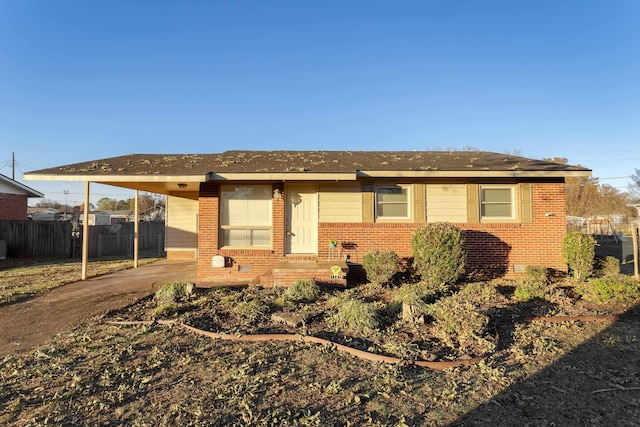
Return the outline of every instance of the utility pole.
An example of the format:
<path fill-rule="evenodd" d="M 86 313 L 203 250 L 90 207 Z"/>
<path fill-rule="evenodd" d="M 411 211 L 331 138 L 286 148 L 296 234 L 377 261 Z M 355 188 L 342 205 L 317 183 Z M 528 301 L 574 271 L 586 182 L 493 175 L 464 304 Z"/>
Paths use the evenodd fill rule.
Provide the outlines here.
<path fill-rule="evenodd" d="M 64 190 L 63 192 L 65 196 L 65 221 L 67 218 L 67 211 L 68 201 L 67 203 L 68 198 L 69 190 Z"/>
<path fill-rule="evenodd" d="M 12 180 L 16 181 L 15 180 L 15 154 L 16 153 L 12 152 Z"/>

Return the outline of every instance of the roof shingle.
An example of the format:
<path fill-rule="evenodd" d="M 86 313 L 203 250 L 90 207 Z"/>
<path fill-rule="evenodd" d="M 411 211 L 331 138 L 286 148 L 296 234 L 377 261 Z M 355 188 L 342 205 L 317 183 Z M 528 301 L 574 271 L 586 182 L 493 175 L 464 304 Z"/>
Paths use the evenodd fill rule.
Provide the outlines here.
<path fill-rule="evenodd" d="M 412 172 L 427 171 L 527 171 L 548 172 L 577 171 L 589 172 L 589 169 L 579 166 L 566 165 L 505 154 L 477 151 L 239 151 L 235 150 L 217 154 L 134 154 L 61 166 L 30 172 L 29 175 L 113 176 L 118 175 L 204 175 L 210 172 L 221 173 L 352 173 L 360 171 L 408 171 Z"/>

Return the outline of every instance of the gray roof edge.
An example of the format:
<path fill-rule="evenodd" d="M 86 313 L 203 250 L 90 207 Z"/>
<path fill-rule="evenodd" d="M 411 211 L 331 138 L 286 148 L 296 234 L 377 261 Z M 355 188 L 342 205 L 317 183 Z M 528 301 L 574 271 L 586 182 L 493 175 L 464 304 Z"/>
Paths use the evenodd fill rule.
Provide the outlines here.
<path fill-rule="evenodd" d="M 10 185 L 12 185 L 26 192 L 28 197 L 44 197 L 44 193 L 42 193 L 8 177 L 0 173 L 0 179 Z"/>

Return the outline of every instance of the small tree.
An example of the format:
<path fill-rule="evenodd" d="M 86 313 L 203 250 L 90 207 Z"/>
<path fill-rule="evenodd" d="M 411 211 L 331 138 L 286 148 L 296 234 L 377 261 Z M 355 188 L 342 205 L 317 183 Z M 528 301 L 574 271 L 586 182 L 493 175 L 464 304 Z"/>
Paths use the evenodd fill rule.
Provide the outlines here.
<path fill-rule="evenodd" d="M 570 270 L 572 277 L 578 282 L 583 282 L 593 273 L 594 265 L 596 240 L 593 237 L 587 234 L 575 231 L 570 231 L 565 236 L 563 240 L 562 251 L 564 259 Z"/>
<path fill-rule="evenodd" d="M 368 280 L 375 284 L 384 284 L 390 281 L 393 276 L 399 271 L 399 262 L 398 255 L 393 251 L 385 249 L 372 249 L 363 256 L 362 264 Z"/>
<path fill-rule="evenodd" d="M 466 253 L 464 236 L 461 230 L 452 224 L 443 222 L 439 223 L 428 224 L 417 229 L 412 235 L 413 266 L 421 276 L 423 281 L 436 285 L 455 283 L 464 272 Z"/>

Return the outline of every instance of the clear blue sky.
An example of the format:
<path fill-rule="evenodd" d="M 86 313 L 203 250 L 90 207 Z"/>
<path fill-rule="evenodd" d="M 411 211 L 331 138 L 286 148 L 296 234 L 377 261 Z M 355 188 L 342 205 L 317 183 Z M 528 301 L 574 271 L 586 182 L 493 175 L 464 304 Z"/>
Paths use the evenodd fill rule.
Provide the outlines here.
<path fill-rule="evenodd" d="M 0 0 L 0 173 L 11 176 L 11 153 L 15 151 L 18 180 L 27 171 L 133 153 L 203 153 L 237 149 L 416 150 L 474 147 L 486 151 L 518 153 L 531 158 L 562 157 L 592 169 L 601 182 L 625 191 L 635 168 L 640 168 L 640 1 L 541 1 L 453 1 L 172 1 Z M 82 184 L 29 181 L 25 184 L 44 193 L 47 199 L 64 201 L 63 189 L 70 189 L 69 201 L 82 202 Z M 104 196 L 127 199 L 133 192 L 97 185 L 92 201 Z"/>

